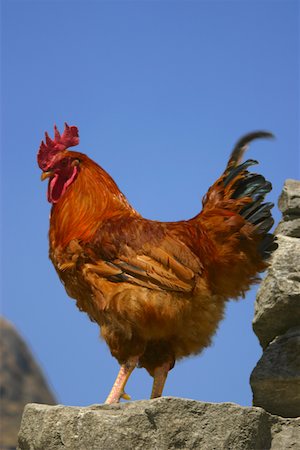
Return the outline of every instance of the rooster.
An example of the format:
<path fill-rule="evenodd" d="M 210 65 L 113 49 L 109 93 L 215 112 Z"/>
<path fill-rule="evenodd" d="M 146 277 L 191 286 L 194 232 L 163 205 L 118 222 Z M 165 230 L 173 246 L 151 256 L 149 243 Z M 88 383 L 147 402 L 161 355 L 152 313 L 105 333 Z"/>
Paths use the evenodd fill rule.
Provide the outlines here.
<path fill-rule="evenodd" d="M 273 203 L 264 203 L 265 196 L 273 186 L 262 176 L 248 171 L 257 161 L 249 159 L 242 163 L 243 155 L 250 142 L 258 138 L 271 138 L 273 134 L 263 131 L 253 132 L 241 138 L 234 147 L 225 170 L 204 196 L 202 211 L 190 220 L 174 222 L 162 222 L 145 219 L 132 207 L 108 173 L 83 153 L 67 150 L 79 143 L 78 127 L 66 125 L 62 135 L 56 127 L 53 140 L 46 132 L 37 155 L 38 164 L 42 171 L 41 180 L 49 179 L 47 200 L 52 204 L 49 235 L 51 260 L 69 296 L 75 299 L 78 307 L 100 326 L 101 335 L 120 364 L 120 371 L 106 400 L 107 404 L 119 402 L 121 398 L 130 399 L 125 392 L 126 383 L 135 366 L 144 367 L 153 378 L 151 398 L 161 397 L 168 372 L 180 358 L 198 354 L 209 345 L 223 314 L 226 300 L 243 296 L 250 286 L 258 281 L 258 274 L 266 269 L 269 256 L 276 247 L 274 237 L 269 231 L 273 224 L 271 213 Z"/>

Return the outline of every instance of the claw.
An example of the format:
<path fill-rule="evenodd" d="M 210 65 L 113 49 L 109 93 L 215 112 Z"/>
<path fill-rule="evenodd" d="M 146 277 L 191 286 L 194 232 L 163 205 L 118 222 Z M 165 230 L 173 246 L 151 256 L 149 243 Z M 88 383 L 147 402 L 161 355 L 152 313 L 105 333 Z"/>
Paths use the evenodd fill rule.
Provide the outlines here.
<path fill-rule="evenodd" d="M 123 398 L 125 400 L 131 400 L 131 396 L 128 394 L 124 392 L 121 394 L 121 398 Z"/>

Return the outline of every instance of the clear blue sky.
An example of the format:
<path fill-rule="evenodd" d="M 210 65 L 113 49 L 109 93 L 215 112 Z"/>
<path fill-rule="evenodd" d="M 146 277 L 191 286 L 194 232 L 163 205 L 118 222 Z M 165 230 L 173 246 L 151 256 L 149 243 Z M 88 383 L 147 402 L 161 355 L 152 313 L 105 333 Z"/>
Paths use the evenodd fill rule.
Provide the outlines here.
<path fill-rule="evenodd" d="M 74 301 L 68 298 L 48 259 L 48 219 L 50 207 L 46 199 L 46 183 L 40 183 L 40 171 L 36 163 L 36 153 L 45 130 L 51 131 L 55 122 L 61 129 L 64 121 L 79 127 L 81 140 L 79 150 L 88 154 L 111 174 L 134 207 L 147 218 L 163 220 L 187 219 L 199 212 L 202 196 L 223 170 L 233 144 L 243 133 L 257 129 L 273 131 L 277 138 L 275 142 L 261 141 L 253 144 L 248 155 L 260 160 L 259 170 L 273 183 L 274 189 L 269 198 L 276 203 L 285 178 L 299 178 L 299 13 L 297 1 L 26 1 L 2 1 L 2 216 L 2 260 L 3 314 L 17 326 L 42 366 L 59 402 L 72 405 L 84 405 L 103 402 L 119 369 L 104 343 L 98 339 L 98 327 L 76 309 Z M 170 374 L 164 394 L 215 402 L 230 401 L 245 405 L 252 404 L 248 378 L 262 352 L 251 327 L 255 289 L 242 301 L 229 303 L 225 320 L 221 324 L 213 345 L 201 355 L 180 362 Z M 152 379 L 142 370 L 136 370 L 127 386 L 133 399 L 149 398 Z M 276 222 L 281 217 L 275 209 Z"/>

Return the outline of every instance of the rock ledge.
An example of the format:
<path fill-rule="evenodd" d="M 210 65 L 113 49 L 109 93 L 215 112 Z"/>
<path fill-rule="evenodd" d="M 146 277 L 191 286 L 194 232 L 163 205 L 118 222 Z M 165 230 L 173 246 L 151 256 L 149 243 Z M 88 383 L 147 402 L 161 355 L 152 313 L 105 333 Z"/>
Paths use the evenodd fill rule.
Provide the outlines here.
<path fill-rule="evenodd" d="M 20 430 L 18 450 L 35 450 L 39 449 L 56 450 L 64 449 L 81 450 L 133 450 L 197 449 L 206 450 L 281 450 L 296 449 L 300 439 L 300 419 L 291 419 L 274 416 L 257 407 L 243 407 L 230 403 L 213 404 L 172 397 L 164 397 L 158 399 L 111 405 L 94 405 L 87 407 L 50 406 L 37 404 L 28 404 L 25 409 Z"/>

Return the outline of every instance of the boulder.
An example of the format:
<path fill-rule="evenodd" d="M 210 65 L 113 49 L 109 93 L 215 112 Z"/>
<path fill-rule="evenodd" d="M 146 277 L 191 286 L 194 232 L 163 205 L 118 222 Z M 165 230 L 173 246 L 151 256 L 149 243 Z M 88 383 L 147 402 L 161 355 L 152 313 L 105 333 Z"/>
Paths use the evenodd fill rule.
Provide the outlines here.
<path fill-rule="evenodd" d="M 300 238 L 300 182 L 295 180 L 286 180 L 278 204 L 283 216 L 275 231 L 277 236 L 278 248 L 273 254 L 266 277 L 261 284 L 256 300 L 253 328 L 264 350 L 263 354 L 252 373 L 250 381 L 253 393 L 253 405 L 262 407 L 273 414 L 277 414 L 286 417 L 295 417 L 300 415 Z"/>
<path fill-rule="evenodd" d="M 284 417 L 296 417 L 300 416 L 300 326 L 291 329 L 283 335 L 277 337 L 267 347 L 252 373 L 250 381 L 253 392 L 253 403 L 257 406 L 262 406 L 265 410 Z"/>
<path fill-rule="evenodd" d="M 282 213 L 282 219 L 275 230 L 275 234 L 281 234 L 287 236 L 300 238 L 300 182 L 296 180 L 287 179 L 285 183 L 281 194 L 278 202 L 278 206 Z"/>
<path fill-rule="evenodd" d="M 88 407 L 53 406 L 30 404 L 26 406 L 20 430 L 18 450 L 40 449 L 55 450 L 133 450 L 170 450 L 174 449 L 229 450 L 284 450 L 295 449 L 300 441 L 300 419 L 285 419 L 270 415 L 260 408 L 242 407 L 231 403 L 213 404 L 178 398 L 165 397 L 157 399 L 112 405 L 95 405 Z"/>
<path fill-rule="evenodd" d="M 300 217 L 296 216 L 284 216 L 280 222 L 279 223 L 275 230 L 276 235 L 280 234 L 291 237 L 300 238 Z"/>
<path fill-rule="evenodd" d="M 258 337 L 261 344 L 264 349 L 276 336 L 283 334 L 291 328 L 300 324 L 300 239 L 278 235 L 278 249 L 274 252 L 271 264 L 266 277 L 262 282 L 257 294 L 255 308 L 255 313 L 253 323 L 253 328 L 255 333 Z"/>
<path fill-rule="evenodd" d="M 284 184 L 283 189 L 278 201 L 278 206 L 284 217 L 285 216 L 291 216 L 295 215 L 299 217 L 300 215 L 300 181 L 291 179 L 287 179 Z"/>
<path fill-rule="evenodd" d="M 56 402 L 39 367 L 35 361 L 29 349 L 14 327 L 6 320 L 0 317 L 1 354 L 0 375 L 0 397 L 1 402 L 0 415 L 0 424 L 1 428 L 0 437 L 0 446 L 1 450 L 10 450 L 15 448 L 22 415 L 25 405 L 29 402 L 35 402 L 55 404 Z"/>

